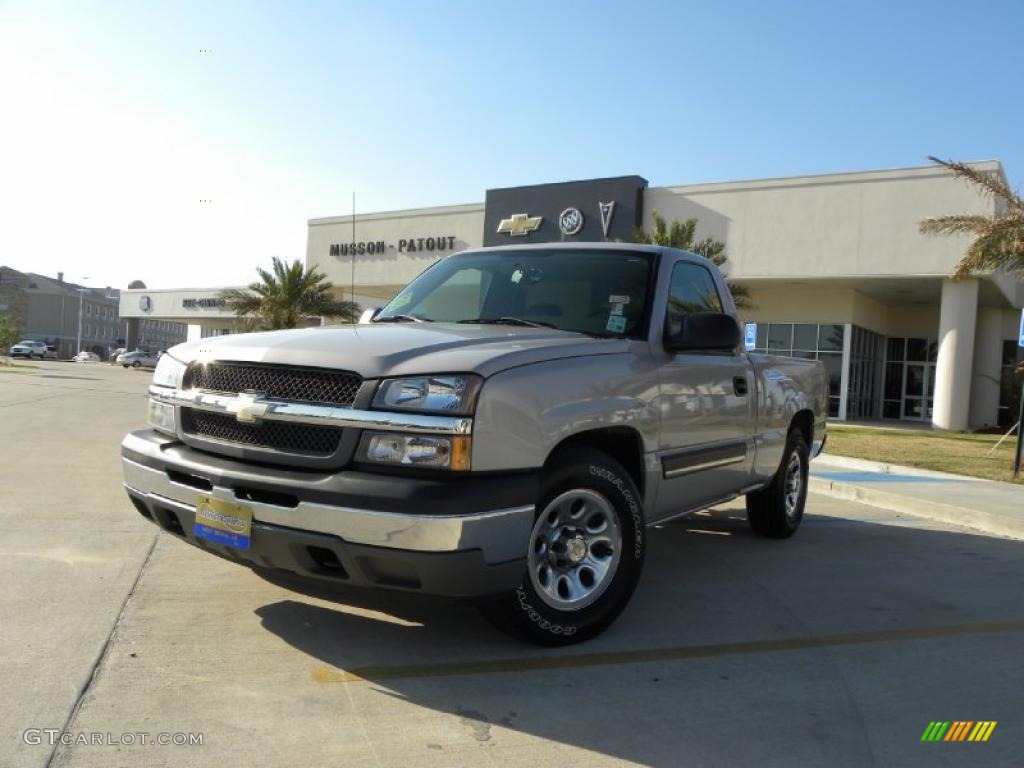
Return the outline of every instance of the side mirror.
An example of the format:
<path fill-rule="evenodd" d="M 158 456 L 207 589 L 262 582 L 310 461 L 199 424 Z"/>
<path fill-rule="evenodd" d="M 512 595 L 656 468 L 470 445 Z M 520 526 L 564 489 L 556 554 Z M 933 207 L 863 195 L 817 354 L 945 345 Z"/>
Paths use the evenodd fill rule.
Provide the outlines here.
<path fill-rule="evenodd" d="M 369 324 L 380 313 L 382 308 L 379 307 L 375 308 L 369 308 L 364 310 L 359 317 L 358 324 Z"/>
<path fill-rule="evenodd" d="M 668 352 L 717 350 L 733 350 L 740 345 L 741 331 L 738 323 L 732 315 L 721 313 L 694 313 L 678 316 L 677 320 L 671 318 L 667 320 L 664 335 L 664 346 Z"/>

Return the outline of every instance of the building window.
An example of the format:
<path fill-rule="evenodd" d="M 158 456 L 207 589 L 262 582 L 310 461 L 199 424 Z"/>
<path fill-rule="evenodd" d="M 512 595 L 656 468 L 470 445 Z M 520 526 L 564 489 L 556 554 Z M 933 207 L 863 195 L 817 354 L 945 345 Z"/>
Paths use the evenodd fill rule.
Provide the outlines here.
<path fill-rule="evenodd" d="M 882 417 L 888 419 L 930 420 L 933 412 L 935 365 L 937 354 L 937 342 L 928 339 L 891 337 L 886 341 L 886 358 L 884 375 Z"/>
<path fill-rule="evenodd" d="M 1019 413 L 1019 400 L 1021 392 L 1021 378 L 1015 375 L 1016 366 L 1024 362 L 1024 349 L 1018 345 L 1016 340 L 1005 340 L 1002 344 L 999 409 L 998 414 L 998 424 L 1002 427 L 1008 427 L 1016 423 Z"/>
<path fill-rule="evenodd" d="M 857 326 L 852 326 L 847 394 L 846 419 L 874 419 L 879 417 L 878 394 L 882 375 L 884 339 L 881 335 Z"/>
<path fill-rule="evenodd" d="M 845 326 L 840 324 L 774 323 L 757 323 L 756 345 L 755 351 L 778 355 L 808 359 L 822 360 L 829 377 L 829 416 L 838 418 L 841 396 L 842 360 L 845 337 Z"/>

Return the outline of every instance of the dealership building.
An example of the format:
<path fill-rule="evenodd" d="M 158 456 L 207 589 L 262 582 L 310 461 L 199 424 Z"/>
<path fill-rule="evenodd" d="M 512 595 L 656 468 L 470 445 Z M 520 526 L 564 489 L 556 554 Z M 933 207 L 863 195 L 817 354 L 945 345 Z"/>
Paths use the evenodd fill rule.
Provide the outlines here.
<path fill-rule="evenodd" d="M 336 286 L 351 287 L 362 304 L 377 305 L 437 259 L 466 248 L 519 243 L 632 241 L 635 227 L 648 225 L 653 211 L 670 221 L 697 217 L 697 240 L 708 236 L 725 242 L 727 276 L 748 288 L 750 307 L 740 311 L 745 322 L 756 323 L 757 350 L 822 360 L 831 375 L 831 416 L 854 421 L 902 420 L 958 430 L 1013 423 L 1013 365 L 1022 358 L 1017 343 L 1024 283 L 1000 272 L 955 281 L 949 277 L 969 242 L 962 238 L 921 236 L 917 225 L 922 218 L 957 213 L 993 214 L 999 202 L 983 196 L 940 166 L 922 167 L 650 188 L 642 177 L 630 176 L 487 190 L 484 203 L 312 219 L 308 224 L 306 266 L 320 268 Z M 190 324 L 190 338 L 237 330 L 237 321 L 217 302 L 215 288 L 189 291 L 123 291 L 120 316 L 159 318 Z M 979 170 L 1003 175 L 997 160 L 972 164 Z"/>

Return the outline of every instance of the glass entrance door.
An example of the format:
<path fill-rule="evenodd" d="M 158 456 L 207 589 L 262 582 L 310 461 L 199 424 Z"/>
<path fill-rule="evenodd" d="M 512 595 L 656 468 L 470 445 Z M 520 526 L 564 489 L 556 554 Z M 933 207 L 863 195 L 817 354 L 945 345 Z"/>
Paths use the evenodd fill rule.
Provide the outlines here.
<path fill-rule="evenodd" d="M 935 364 L 926 362 L 905 362 L 904 367 L 902 404 L 901 411 L 901 418 L 913 420 L 930 420 L 932 416 L 933 405 L 935 370 Z"/>

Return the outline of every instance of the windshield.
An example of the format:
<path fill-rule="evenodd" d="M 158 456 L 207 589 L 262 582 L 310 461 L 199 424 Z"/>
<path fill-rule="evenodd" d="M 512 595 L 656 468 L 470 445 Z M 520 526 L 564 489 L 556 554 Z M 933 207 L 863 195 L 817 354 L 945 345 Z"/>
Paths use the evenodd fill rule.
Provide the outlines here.
<path fill-rule="evenodd" d="M 36 342 L 29 340 L 24 340 L 19 342 L 14 346 L 36 346 Z"/>
<path fill-rule="evenodd" d="M 643 331 L 652 255 L 634 252 L 571 250 L 537 251 L 524 252 L 472 252 L 447 258 L 427 270 L 400 292 L 375 318 L 375 322 L 397 322 L 500 323 L 543 326 L 598 336 L 639 336 Z"/>

